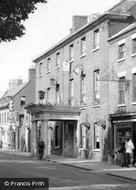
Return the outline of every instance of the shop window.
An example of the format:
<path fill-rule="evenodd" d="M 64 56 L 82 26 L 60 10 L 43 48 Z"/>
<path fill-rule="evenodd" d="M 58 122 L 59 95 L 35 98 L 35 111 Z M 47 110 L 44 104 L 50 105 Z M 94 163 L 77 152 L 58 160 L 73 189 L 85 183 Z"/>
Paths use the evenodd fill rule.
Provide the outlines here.
<path fill-rule="evenodd" d="M 81 55 L 85 55 L 86 49 L 86 37 L 83 37 L 81 40 Z"/>
<path fill-rule="evenodd" d="M 96 124 L 94 124 L 94 148 L 96 149 L 100 149 L 100 125 Z"/>
<path fill-rule="evenodd" d="M 69 47 L 69 61 L 73 61 L 74 55 L 74 45 L 72 43 Z"/>
<path fill-rule="evenodd" d="M 121 44 L 119 46 L 119 57 L 117 58 L 122 59 L 125 57 L 125 43 Z"/>
<path fill-rule="evenodd" d="M 97 49 L 99 48 L 99 29 L 98 29 L 94 31 L 94 47 L 92 48 Z"/>
<path fill-rule="evenodd" d="M 60 126 L 56 126 L 55 129 L 55 147 L 60 147 L 60 140 L 61 136 L 60 133 L 61 127 Z"/>
<path fill-rule="evenodd" d="M 93 98 L 95 102 L 99 103 L 100 99 L 100 77 L 99 70 L 95 70 L 94 72 L 93 83 L 94 84 L 93 87 Z"/>
<path fill-rule="evenodd" d="M 119 104 L 125 104 L 125 76 L 120 78 L 119 79 Z"/>
<path fill-rule="evenodd" d="M 26 97 L 25 96 L 21 96 L 21 106 L 24 106 L 25 105 Z"/>

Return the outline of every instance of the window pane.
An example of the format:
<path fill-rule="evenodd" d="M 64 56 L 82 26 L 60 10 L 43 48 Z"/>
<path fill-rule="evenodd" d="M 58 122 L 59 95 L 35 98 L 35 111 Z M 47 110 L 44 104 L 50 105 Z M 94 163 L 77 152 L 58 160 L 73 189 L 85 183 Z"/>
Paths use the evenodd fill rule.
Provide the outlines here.
<path fill-rule="evenodd" d="M 85 54 L 86 47 L 85 40 L 86 42 L 86 38 L 85 37 L 81 39 L 81 55 Z"/>
<path fill-rule="evenodd" d="M 119 104 L 124 104 L 125 102 L 125 77 L 121 77 L 119 80 Z"/>
<path fill-rule="evenodd" d="M 100 79 L 99 70 L 95 70 L 97 71 L 94 71 L 94 101 L 99 101 L 100 97 Z"/>
<path fill-rule="evenodd" d="M 119 44 L 119 59 L 124 58 L 125 52 L 125 44 L 121 44 L 120 46 Z"/>
<path fill-rule="evenodd" d="M 57 53 L 56 56 L 56 67 L 60 66 L 60 53 Z"/>
<path fill-rule="evenodd" d="M 94 30 L 94 48 L 98 48 L 99 46 L 99 30 L 98 28 L 95 32 Z"/>
<path fill-rule="evenodd" d="M 136 53 L 136 38 L 132 40 L 132 52 L 133 54 Z"/>
<path fill-rule="evenodd" d="M 74 54 L 74 50 L 73 52 L 74 48 L 74 45 L 72 43 L 69 48 L 69 59 L 70 61 L 73 60 Z"/>

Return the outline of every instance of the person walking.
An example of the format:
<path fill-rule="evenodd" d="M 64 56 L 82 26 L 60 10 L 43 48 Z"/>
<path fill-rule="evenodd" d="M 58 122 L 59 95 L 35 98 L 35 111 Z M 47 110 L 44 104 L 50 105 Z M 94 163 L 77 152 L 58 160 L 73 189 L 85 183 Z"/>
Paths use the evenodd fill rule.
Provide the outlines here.
<path fill-rule="evenodd" d="M 38 144 L 38 158 L 39 160 L 43 160 L 44 153 L 45 145 L 44 141 L 42 140 L 40 140 Z"/>
<path fill-rule="evenodd" d="M 125 144 L 125 140 L 123 136 L 121 139 L 120 146 L 118 151 L 120 154 L 120 165 L 123 167 L 127 166 L 126 165 L 126 153 Z"/>
<path fill-rule="evenodd" d="M 126 136 L 126 141 L 125 145 L 126 153 L 126 166 L 128 167 L 132 164 L 133 160 L 133 155 L 134 145 L 130 137 L 131 136 Z"/>

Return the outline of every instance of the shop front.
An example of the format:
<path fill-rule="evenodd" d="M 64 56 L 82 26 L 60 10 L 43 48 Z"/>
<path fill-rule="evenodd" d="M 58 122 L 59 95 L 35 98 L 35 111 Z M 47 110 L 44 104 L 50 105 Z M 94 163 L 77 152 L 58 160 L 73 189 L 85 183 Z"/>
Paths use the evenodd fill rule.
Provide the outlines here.
<path fill-rule="evenodd" d="M 111 120 L 112 124 L 112 137 L 111 141 L 112 143 L 112 147 L 115 153 L 115 158 L 118 165 L 118 151 L 120 147 L 121 143 L 124 138 L 124 141 L 126 137 L 128 134 L 131 138 L 134 144 L 135 150 L 136 148 L 136 113 L 124 113 L 122 114 L 114 114 L 110 115 Z M 136 152 L 134 149 L 134 159 L 136 156 Z"/>

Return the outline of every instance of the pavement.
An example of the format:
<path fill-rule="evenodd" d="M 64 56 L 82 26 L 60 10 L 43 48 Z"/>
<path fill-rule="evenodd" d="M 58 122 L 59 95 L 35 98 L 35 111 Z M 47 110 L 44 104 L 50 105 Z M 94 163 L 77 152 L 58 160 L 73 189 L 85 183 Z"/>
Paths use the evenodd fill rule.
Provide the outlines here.
<path fill-rule="evenodd" d="M 46 156 L 44 159 L 44 160 L 52 163 L 56 163 L 69 166 L 69 167 L 73 167 L 85 170 L 90 170 L 91 172 L 100 173 L 102 174 L 109 175 L 126 179 L 131 180 L 134 182 L 136 182 L 136 167 L 128 167 L 130 168 L 125 167 L 121 167 L 116 165 L 110 164 L 107 162 L 103 162 L 92 160 L 85 160 L 81 159 L 64 157 L 60 156 L 50 155 L 52 156 Z M 11 155 L 23 156 L 33 158 L 31 159 L 36 159 L 36 158 L 31 156 L 31 153 L 19 151 L 20 150 L 8 150 L 0 149 L 0 153 L 1 151 L 7 153 L 8 153 Z"/>

